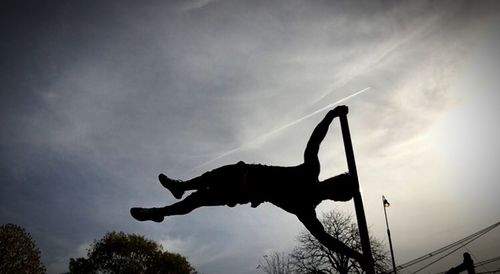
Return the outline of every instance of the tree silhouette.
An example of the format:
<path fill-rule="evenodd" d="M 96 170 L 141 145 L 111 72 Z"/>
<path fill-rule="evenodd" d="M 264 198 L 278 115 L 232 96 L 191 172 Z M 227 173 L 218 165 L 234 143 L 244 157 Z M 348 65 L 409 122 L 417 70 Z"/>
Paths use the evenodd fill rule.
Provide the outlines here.
<path fill-rule="evenodd" d="M 121 232 L 109 232 L 101 239 L 93 243 L 87 253 L 88 258 L 71 258 L 69 264 L 70 273 L 142 273 L 146 274 L 153 273 L 180 274 L 197 273 L 184 256 L 177 254 L 163 251 L 161 246 L 152 240 L 147 239 L 143 236 Z"/>
<path fill-rule="evenodd" d="M 0 273 L 45 273 L 46 271 L 45 267 L 41 261 L 40 256 L 40 252 L 33 241 L 29 233 L 26 232 L 24 228 L 14 224 L 7 224 L 0 226 Z"/>
<path fill-rule="evenodd" d="M 307 231 L 302 231 L 298 237 L 299 246 L 294 249 L 290 255 L 292 259 L 295 269 L 299 273 L 364 273 L 358 262 L 340 253 L 331 251 L 323 245 L 312 235 Z M 351 248 L 360 251 L 361 247 L 359 232 L 357 226 L 353 221 L 351 216 L 335 211 L 331 211 L 323 215 L 322 223 L 325 228 L 325 231 Z M 387 253 L 380 242 L 372 238 L 371 241 L 372 252 L 375 263 L 375 268 L 377 273 L 382 273 L 386 272 L 390 265 Z"/>
<path fill-rule="evenodd" d="M 289 274 L 293 273 L 293 263 L 290 256 L 285 253 L 272 252 L 269 254 L 263 256 L 263 261 L 259 260 L 259 264 L 257 268 L 268 274 Z"/>

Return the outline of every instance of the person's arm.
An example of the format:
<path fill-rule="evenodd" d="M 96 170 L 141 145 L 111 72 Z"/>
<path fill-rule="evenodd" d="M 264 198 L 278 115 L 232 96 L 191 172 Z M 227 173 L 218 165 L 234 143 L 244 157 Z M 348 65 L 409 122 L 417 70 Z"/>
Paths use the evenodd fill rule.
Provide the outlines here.
<path fill-rule="evenodd" d="M 341 253 L 359 262 L 363 269 L 366 265 L 367 261 L 363 255 L 347 246 L 343 243 L 330 235 L 325 231 L 323 226 L 316 216 L 314 209 L 312 209 L 309 211 L 301 214 L 297 216 L 307 229 L 320 243 L 331 251 Z"/>
<path fill-rule="evenodd" d="M 317 157 L 321 143 L 325 137 L 327 133 L 329 126 L 335 117 L 347 114 L 348 110 L 347 106 L 338 106 L 332 110 L 330 110 L 319 124 L 315 128 L 307 144 L 304 154 L 304 161 L 307 162 L 317 161 Z"/>

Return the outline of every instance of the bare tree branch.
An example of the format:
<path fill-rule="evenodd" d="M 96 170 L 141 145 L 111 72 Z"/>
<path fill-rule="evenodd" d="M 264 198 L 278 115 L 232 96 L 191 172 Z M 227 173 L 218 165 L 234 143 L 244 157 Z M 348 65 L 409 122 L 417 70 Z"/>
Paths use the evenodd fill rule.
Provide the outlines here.
<path fill-rule="evenodd" d="M 364 273 L 358 262 L 342 254 L 329 250 L 317 240 L 307 231 L 303 231 L 297 238 L 299 246 L 294 249 L 290 255 L 293 261 L 295 270 L 299 273 Z M 354 250 L 361 251 L 361 245 L 359 233 L 356 225 L 353 220 L 352 216 L 335 211 L 331 211 L 323 215 L 322 221 L 325 231 Z M 377 272 L 385 272 L 389 267 L 389 258 L 387 253 L 380 242 L 372 237 L 371 242 L 373 255 Z"/>

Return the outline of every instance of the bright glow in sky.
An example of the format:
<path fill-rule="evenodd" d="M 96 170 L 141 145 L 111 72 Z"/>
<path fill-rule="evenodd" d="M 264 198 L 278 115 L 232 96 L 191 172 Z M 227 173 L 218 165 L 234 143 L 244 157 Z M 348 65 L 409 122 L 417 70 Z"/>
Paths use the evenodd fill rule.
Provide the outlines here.
<path fill-rule="evenodd" d="M 369 86 L 370 89 L 344 102 L 350 107 L 349 120 L 368 222 L 373 236 L 386 241 L 381 195 L 385 195 L 391 203 L 389 214 L 397 262 L 403 263 L 499 221 L 500 133 L 497 119 L 500 115 L 498 67 L 500 63 L 499 4 L 494 1 L 225 1 L 185 1 L 154 1 L 147 4 L 136 1 L 87 1 L 80 3 L 64 1 L 24 1 L 1 9 L 0 78 L 0 223 L 12 222 L 27 228 L 39 245 L 50 273 L 66 272 L 69 258 L 83 255 L 88 244 L 111 230 L 142 234 L 163 244 L 168 250 L 184 254 L 201 273 L 255 274 L 259 258 L 269 251 L 290 251 L 302 226 L 294 217 L 266 203 L 254 210 L 247 206 L 198 209 L 187 216 L 167 218 L 163 224 L 135 222 L 127 212 L 131 206 L 160 206 L 175 201 L 155 180 L 160 171 L 181 180 L 238 160 L 273 165 L 299 165 L 309 135 L 323 114 L 301 118 Z M 338 122 L 333 123 L 320 151 L 323 179 L 347 170 Z M 500 252 L 499 245 L 477 245 L 473 252 L 482 260 Z M 324 203 L 318 207 L 318 213 L 334 208 L 352 213 L 352 203 Z M 431 271 L 443 271 L 444 264 Z"/>

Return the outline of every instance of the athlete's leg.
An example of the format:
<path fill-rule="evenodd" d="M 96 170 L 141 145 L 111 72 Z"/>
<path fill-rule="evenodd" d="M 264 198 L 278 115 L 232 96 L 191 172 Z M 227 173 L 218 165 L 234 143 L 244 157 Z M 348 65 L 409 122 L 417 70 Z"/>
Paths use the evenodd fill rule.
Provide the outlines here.
<path fill-rule="evenodd" d="M 239 183 L 234 181 L 239 179 L 243 176 L 246 164 L 241 161 L 236 164 L 224 166 L 205 173 L 203 175 L 193 178 L 189 180 L 185 181 L 174 180 L 169 178 L 164 174 L 160 174 L 159 177 L 160 182 L 163 186 L 171 191 L 175 198 L 180 199 L 183 195 L 185 191 L 194 190 L 199 190 L 208 189 L 217 185 L 221 185 L 227 183 Z"/>
<path fill-rule="evenodd" d="M 225 205 L 226 203 L 222 196 L 217 194 L 210 191 L 201 190 L 191 194 L 183 200 L 174 204 L 160 208 L 132 208 L 130 211 L 131 215 L 137 220 L 142 221 L 151 220 L 157 222 L 162 222 L 165 216 L 179 215 L 183 215 L 188 213 L 197 208 L 205 206 L 212 206 Z"/>

